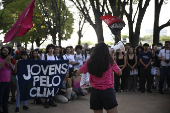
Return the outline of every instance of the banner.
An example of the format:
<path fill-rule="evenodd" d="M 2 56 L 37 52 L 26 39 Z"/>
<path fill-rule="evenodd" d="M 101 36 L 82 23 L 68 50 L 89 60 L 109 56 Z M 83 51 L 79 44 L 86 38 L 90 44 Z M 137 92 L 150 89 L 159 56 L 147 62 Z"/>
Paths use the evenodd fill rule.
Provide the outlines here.
<path fill-rule="evenodd" d="M 68 66 L 68 60 L 51 61 L 37 60 L 21 60 L 18 62 L 17 69 L 17 73 L 19 85 L 20 93 L 20 100 L 23 101 L 38 98 L 49 98 L 54 97 L 57 93 L 62 83 L 67 72 Z"/>

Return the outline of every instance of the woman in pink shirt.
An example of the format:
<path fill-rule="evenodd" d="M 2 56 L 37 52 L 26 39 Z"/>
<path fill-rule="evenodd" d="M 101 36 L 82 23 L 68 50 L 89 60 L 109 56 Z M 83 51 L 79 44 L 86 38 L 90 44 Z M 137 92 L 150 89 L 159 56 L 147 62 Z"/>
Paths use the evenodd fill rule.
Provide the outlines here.
<path fill-rule="evenodd" d="M 121 75 L 122 73 L 120 69 L 117 65 L 115 61 L 113 59 L 114 53 L 112 53 L 110 54 L 106 44 L 103 42 L 99 42 L 95 47 L 92 55 L 88 61 L 77 71 L 77 74 L 85 73 L 89 72 L 90 74 L 90 81 L 92 88 L 92 90 L 90 100 L 90 109 L 94 109 L 94 113 L 102 113 L 103 111 L 103 107 L 107 112 L 108 113 L 117 113 L 117 106 L 118 106 L 115 95 L 114 91 L 114 87 L 113 72 L 118 75 Z"/>

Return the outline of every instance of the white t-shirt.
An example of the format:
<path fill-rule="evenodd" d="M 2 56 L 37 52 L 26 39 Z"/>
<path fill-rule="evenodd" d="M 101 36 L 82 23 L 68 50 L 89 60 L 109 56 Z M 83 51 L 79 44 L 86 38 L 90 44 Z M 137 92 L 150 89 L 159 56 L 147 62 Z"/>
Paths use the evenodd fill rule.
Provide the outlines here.
<path fill-rule="evenodd" d="M 79 65 L 76 65 L 73 67 L 79 69 L 83 64 L 83 62 L 87 61 L 85 60 L 85 56 L 81 54 L 77 55 L 77 54 L 74 55 L 75 63 L 79 63 Z"/>
<path fill-rule="evenodd" d="M 71 55 L 70 53 L 69 57 L 66 53 L 64 56 L 63 54 L 63 58 L 64 60 L 75 61 L 74 59 L 74 55 Z M 69 64 L 69 68 L 73 68 L 73 65 Z"/>
<path fill-rule="evenodd" d="M 47 60 L 51 60 L 51 61 L 55 60 L 55 56 L 54 55 L 50 56 L 47 54 Z M 42 58 L 42 60 L 45 60 L 45 55 L 43 55 Z M 56 60 L 58 60 L 57 56 L 56 55 Z"/>
<path fill-rule="evenodd" d="M 164 59 L 170 60 L 170 50 L 166 50 L 166 52 L 165 52 L 165 49 L 160 50 L 158 57 L 164 58 Z M 161 66 L 170 66 L 170 62 L 168 64 L 165 61 L 161 61 Z M 165 53 L 167 53 L 165 54 Z"/>

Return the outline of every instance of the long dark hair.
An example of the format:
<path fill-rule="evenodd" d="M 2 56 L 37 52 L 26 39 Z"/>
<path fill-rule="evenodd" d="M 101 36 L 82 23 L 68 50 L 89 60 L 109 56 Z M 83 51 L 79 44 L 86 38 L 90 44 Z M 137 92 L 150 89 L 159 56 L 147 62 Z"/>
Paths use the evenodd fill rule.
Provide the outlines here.
<path fill-rule="evenodd" d="M 110 54 L 107 46 L 104 42 L 99 42 L 101 43 L 98 43 L 95 47 L 93 51 L 93 53 L 90 58 L 87 64 L 88 70 L 89 73 L 98 77 L 102 77 L 103 72 L 107 71 L 109 68 L 110 64 L 113 65 L 113 59 Z"/>

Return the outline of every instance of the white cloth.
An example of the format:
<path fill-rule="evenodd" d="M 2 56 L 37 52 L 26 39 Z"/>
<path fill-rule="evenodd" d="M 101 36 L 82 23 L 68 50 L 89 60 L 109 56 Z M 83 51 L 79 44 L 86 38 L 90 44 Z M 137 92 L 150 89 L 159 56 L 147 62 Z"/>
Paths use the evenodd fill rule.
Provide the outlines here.
<path fill-rule="evenodd" d="M 87 54 L 86 61 L 90 58 L 90 54 Z"/>
<path fill-rule="evenodd" d="M 59 101 L 65 103 L 63 102 L 68 102 L 68 98 L 69 100 L 71 98 L 72 88 L 67 88 L 66 93 L 65 95 L 56 95 L 55 98 L 56 99 Z"/>
<path fill-rule="evenodd" d="M 161 49 L 163 50 L 160 50 L 158 57 L 164 58 L 165 59 L 170 60 L 170 50 L 166 50 L 166 51 L 165 53 L 165 49 Z M 168 63 L 164 62 L 166 61 L 161 61 L 161 66 L 170 66 L 170 62 Z"/>
<path fill-rule="evenodd" d="M 75 63 L 79 63 L 79 64 L 74 66 L 74 68 L 75 68 L 79 69 L 83 64 L 83 62 L 87 61 L 85 60 L 85 56 L 81 54 L 77 55 L 77 54 L 74 55 Z"/>
<path fill-rule="evenodd" d="M 54 55 L 50 56 L 47 54 L 47 60 L 51 60 L 51 61 L 55 60 L 55 56 Z M 45 55 L 43 55 L 42 58 L 42 60 L 45 60 Z M 56 55 L 56 60 L 58 60 L 57 56 Z"/>
<path fill-rule="evenodd" d="M 64 60 L 75 61 L 74 59 L 74 55 L 71 55 L 70 53 L 69 57 L 66 53 L 64 56 L 63 54 L 63 58 Z M 73 65 L 69 64 L 69 68 L 73 68 Z"/>

